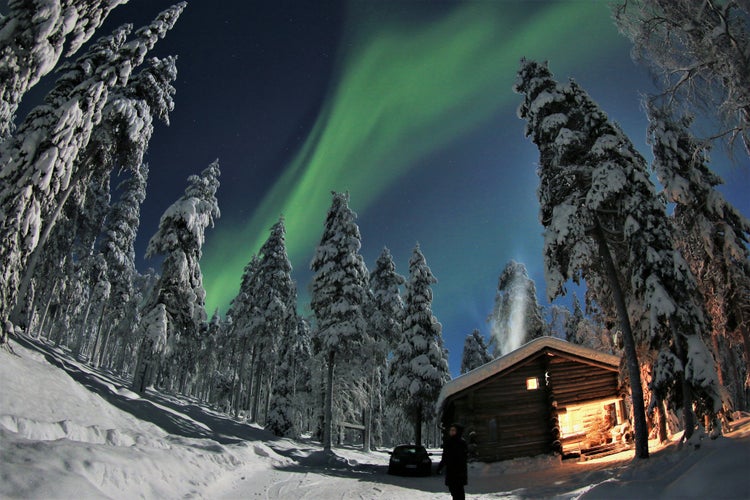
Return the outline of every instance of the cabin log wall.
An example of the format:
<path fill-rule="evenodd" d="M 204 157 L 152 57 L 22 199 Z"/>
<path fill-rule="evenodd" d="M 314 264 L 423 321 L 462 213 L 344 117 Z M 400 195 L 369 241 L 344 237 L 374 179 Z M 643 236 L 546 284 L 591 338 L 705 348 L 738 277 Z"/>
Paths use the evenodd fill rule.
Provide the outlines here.
<path fill-rule="evenodd" d="M 470 451 L 474 458 L 483 461 L 494 461 L 542 454 L 560 450 L 559 431 L 556 426 L 557 411 L 565 411 L 565 406 L 601 399 L 616 397 L 618 393 L 618 373 L 616 367 L 602 366 L 552 351 L 547 351 L 536 354 L 507 370 L 492 376 L 448 398 L 444 404 L 443 423 L 446 428 L 453 422 L 461 422 L 465 427 L 465 437 L 469 443 Z M 539 388 L 535 390 L 527 390 L 526 381 L 532 377 L 538 378 Z M 495 419 L 494 430 L 491 423 Z"/>

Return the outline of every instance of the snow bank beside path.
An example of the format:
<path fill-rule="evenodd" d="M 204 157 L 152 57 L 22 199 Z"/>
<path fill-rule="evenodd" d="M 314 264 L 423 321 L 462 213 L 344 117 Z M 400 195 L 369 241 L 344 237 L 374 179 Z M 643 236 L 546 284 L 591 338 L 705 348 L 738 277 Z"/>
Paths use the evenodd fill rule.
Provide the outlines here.
<path fill-rule="evenodd" d="M 654 453 L 648 460 L 631 462 L 618 476 L 600 484 L 592 486 L 583 497 L 587 499 L 642 498 L 654 497 L 667 498 L 677 498 L 746 499 L 750 498 L 750 474 L 747 467 L 750 462 L 750 417 L 745 416 L 732 423 L 733 430 L 717 440 L 704 439 L 697 449 L 680 449 L 678 442 L 673 442 L 667 447 Z"/>
<path fill-rule="evenodd" d="M 200 492 L 225 474 L 230 473 L 240 465 L 262 471 L 284 462 L 283 458 L 246 443 L 226 447 L 212 440 L 188 438 L 170 435 L 157 426 L 139 419 L 114 407 L 73 380 L 63 371 L 51 365 L 38 353 L 15 345 L 16 356 L 0 349 L 0 379 L 2 383 L 0 394 L 0 498 L 172 498 L 188 496 L 202 496 Z"/>
<path fill-rule="evenodd" d="M 442 476 L 404 477 L 387 475 L 388 454 L 382 451 L 367 453 L 351 448 L 337 448 L 334 453 L 321 451 L 319 443 L 276 438 L 260 428 L 238 422 L 187 399 L 155 393 L 140 396 L 123 389 L 124 382 L 81 365 L 45 345 L 33 345 L 45 354 L 14 344 L 17 355 L 0 350 L 0 498 L 149 498 L 221 498 L 396 499 L 420 500 L 449 498 Z M 734 422 L 734 431 L 717 440 L 704 440 L 698 450 L 679 450 L 676 442 L 654 452 L 649 460 L 632 462 L 632 451 L 582 463 L 547 456 L 489 464 L 471 463 L 466 497 L 478 499 L 558 498 L 750 498 L 750 475 L 746 471 L 750 458 L 750 417 Z"/>
<path fill-rule="evenodd" d="M 54 423 L 74 418 L 76 425 L 83 427 L 115 428 L 135 431 L 143 427 L 143 422 L 128 414 L 118 410 L 74 381 L 63 371 L 49 364 L 42 354 L 14 344 L 15 357 L 4 350 L 0 350 L 0 378 L 2 385 L 0 412 L 3 416 L 12 416 L 31 421 Z M 44 436 L 28 436 L 29 439 L 40 439 L 45 440 Z M 160 430 L 155 426 L 149 430 L 157 434 Z"/>

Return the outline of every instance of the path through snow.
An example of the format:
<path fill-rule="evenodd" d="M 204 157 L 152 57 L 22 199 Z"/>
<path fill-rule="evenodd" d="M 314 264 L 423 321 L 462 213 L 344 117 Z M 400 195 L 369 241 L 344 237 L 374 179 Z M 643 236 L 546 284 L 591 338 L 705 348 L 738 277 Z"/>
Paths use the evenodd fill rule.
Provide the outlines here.
<path fill-rule="evenodd" d="M 241 423 L 190 400 L 150 392 L 143 397 L 128 391 L 127 382 L 80 364 L 52 346 L 24 339 L 14 344 L 17 356 L 0 349 L 0 498 L 193 498 L 428 499 L 449 498 L 441 476 L 420 478 L 391 476 L 386 473 L 388 456 L 385 452 L 364 453 L 355 449 L 337 448 L 333 454 L 324 453 L 316 442 L 279 439 L 256 426 Z M 475 499 L 520 498 L 750 498 L 750 475 L 745 471 L 750 460 L 750 417 L 735 423 L 735 430 L 726 437 L 703 442 L 699 450 L 679 450 L 676 443 L 654 452 L 650 460 L 631 462 L 632 452 L 583 463 L 544 457 L 470 466 L 468 496 Z"/>

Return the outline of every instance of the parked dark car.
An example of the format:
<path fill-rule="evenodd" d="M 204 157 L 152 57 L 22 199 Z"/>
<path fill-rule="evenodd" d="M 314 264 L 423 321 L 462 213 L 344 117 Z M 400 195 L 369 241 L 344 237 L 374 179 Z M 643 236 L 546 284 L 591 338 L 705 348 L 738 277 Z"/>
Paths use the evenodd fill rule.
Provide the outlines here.
<path fill-rule="evenodd" d="M 391 457 L 389 462 L 388 471 L 389 474 L 412 474 L 428 476 L 431 475 L 432 463 L 430 455 L 423 446 L 413 445 L 399 445 L 390 453 Z"/>

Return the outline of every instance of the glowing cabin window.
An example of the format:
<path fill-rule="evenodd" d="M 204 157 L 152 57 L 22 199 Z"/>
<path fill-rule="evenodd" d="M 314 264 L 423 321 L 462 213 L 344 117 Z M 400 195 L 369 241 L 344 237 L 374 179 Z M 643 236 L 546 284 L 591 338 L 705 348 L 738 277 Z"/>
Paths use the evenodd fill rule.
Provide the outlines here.
<path fill-rule="evenodd" d="M 529 377 L 531 378 L 527 378 L 526 383 L 527 390 L 537 390 L 539 386 L 538 378 L 534 377 Z"/>
<path fill-rule="evenodd" d="M 563 437 L 580 433 L 584 431 L 584 412 L 582 412 L 580 408 L 568 408 L 566 412 L 558 415 L 558 419 L 561 432 Z"/>

